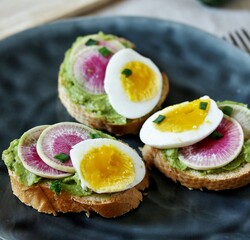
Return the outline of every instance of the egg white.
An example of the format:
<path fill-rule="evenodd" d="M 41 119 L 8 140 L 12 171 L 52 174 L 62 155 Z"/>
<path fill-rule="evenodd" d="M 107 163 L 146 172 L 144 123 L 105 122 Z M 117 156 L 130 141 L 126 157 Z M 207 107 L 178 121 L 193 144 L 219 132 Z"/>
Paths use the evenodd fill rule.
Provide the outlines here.
<path fill-rule="evenodd" d="M 187 104 L 189 102 L 184 102 L 177 105 L 170 106 L 153 114 L 153 115 L 149 117 L 143 125 L 140 131 L 140 138 L 143 143 L 159 149 L 176 148 L 188 146 L 200 141 L 212 133 L 217 127 L 221 121 L 223 117 L 223 113 L 218 107 L 215 101 L 206 96 L 199 98 L 202 99 L 210 99 L 210 107 L 207 115 L 203 123 L 196 129 L 189 130 L 180 132 L 163 132 L 156 128 L 153 122 L 160 114 L 163 114 L 179 105 Z"/>
<path fill-rule="evenodd" d="M 161 96 L 162 88 L 162 76 L 158 68 L 152 61 L 152 60 L 141 55 L 132 49 L 127 48 L 119 51 L 112 56 L 107 66 L 106 71 L 104 83 L 104 88 L 108 96 L 110 103 L 117 113 L 129 119 L 135 119 L 143 116 L 152 111 L 159 101 Z M 127 96 L 122 86 L 120 79 L 121 70 L 126 63 L 137 61 L 143 63 L 152 69 L 156 75 L 159 84 L 159 89 L 157 93 L 154 97 L 149 100 L 137 102 L 132 102 Z"/>
<path fill-rule="evenodd" d="M 133 187 L 139 183 L 141 182 L 145 175 L 146 171 L 144 162 L 134 149 L 133 149 L 126 144 L 116 140 L 103 138 L 99 138 L 97 139 L 88 139 L 83 141 L 79 143 L 74 146 L 73 147 L 70 152 L 70 156 L 74 167 L 76 170 L 81 181 L 81 185 L 84 190 L 87 186 L 87 188 L 91 189 L 91 187 L 89 184 L 83 177 L 80 170 L 80 166 L 81 162 L 84 157 L 84 156 L 90 149 L 103 146 L 106 145 L 111 145 L 117 148 L 122 152 L 129 156 L 133 161 L 135 174 L 135 178 L 133 182 L 125 187 L 123 190 L 125 190 Z M 96 189 L 92 189 L 94 192 L 101 193 L 105 193 L 104 191 Z M 111 192 L 116 192 L 116 190 L 115 190 Z"/>

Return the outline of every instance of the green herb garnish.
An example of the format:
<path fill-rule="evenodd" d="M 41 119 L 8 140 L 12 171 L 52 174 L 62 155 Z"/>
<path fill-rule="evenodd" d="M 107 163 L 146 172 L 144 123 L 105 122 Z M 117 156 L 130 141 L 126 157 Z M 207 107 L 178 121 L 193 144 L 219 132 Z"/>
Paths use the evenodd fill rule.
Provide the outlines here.
<path fill-rule="evenodd" d="M 165 116 L 163 115 L 159 115 L 153 122 L 158 124 L 162 122 L 165 118 Z"/>
<path fill-rule="evenodd" d="M 54 191 L 57 195 L 59 195 L 62 189 L 61 180 L 56 180 L 52 182 L 50 186 L 50 190 Z"/>
<path fill-rule="evenodd" d="M 200 102 L 199 108 L 202 110 L 206 110 L 208 103 L 209 102 Z"/>
<path fill-rule="evenodd" d="M 125 68 L 121 73 L 127 77 L 130 77 L 128 76 L 132 75 L 132 70 L 127 68 Z"/>
<path fill-rule="evenodd" d="M 108 49 L 105 47 L 103 47 L 98 50 L 102 55 L 102 56 L 106 57 L 112 54 L 112 52 Z"/>
<path fill-rule="evenodd" d="M 62 152 L 63 153 L 60 153 L 54 156 L 54 158 L 62 162 L 63 163 L 64 163 L 70 159 L 70 156 Z"/>
<path fill-rule="evenodd" d="M 229 106 L 224 106 L 222 110 L 224 114 L 229 115 L 227 116 L 231 116 L 233 111 L 233 108 Z"/>
<path fill-rule="evenodd" d="M 217 140 L 223 137 L 223 136 L 224 135 L 219 132 L 215 130 L 211 135 L 210 133 L 210 137 Z"/>
<path fill-rule="evenodd" d="M 91 46 L 99 44 L 98 43 L 98 41 L 90 38 L 90 40 L 89 38 L 85 44 L 87 46 Z"/>
<path fill-rule="evenodd" d="M 98 133 L 89 132 L 91 133 L 89 135 L 91 139 L 101 138 L 101 135 Z"/>

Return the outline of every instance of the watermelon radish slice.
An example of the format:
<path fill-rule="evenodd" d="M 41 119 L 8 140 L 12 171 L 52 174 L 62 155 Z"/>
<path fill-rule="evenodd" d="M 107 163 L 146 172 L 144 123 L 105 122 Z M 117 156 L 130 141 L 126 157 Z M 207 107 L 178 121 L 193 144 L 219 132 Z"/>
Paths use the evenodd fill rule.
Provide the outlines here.
<path fill-rule="evenodd" d="M 195 144 L 187 147 L 181 148 L 179 152 L 179 159 L 190 168 L 198 170 L 205 170 L 217 168 L 221 167 L 227 164 L 236 158 L 240 152 L 242 148 L 244 142 L 244 138 L 243 131 L 239 123 L 235 120 L 225 115 L 217 128 L 215 132 L 222 134 L 222 137 L 218 139 L 213 138 L 210 136 Z"/>
<path fill-rule="evenodd" d="M 64 66 L 68 75 L 70 81 L 72 81 L 79 87 L 92 94 L 105 94 L 104 88 L 103 86 L 105 73 L 107 64 L 112 54 L 118 51 L 127 47 L 129 48 L 133 48 L 134 44 L 126 39 L 117 37 L 113 35 L 105 34 L 101 32 L 97 34 L 88 35 L 83 37 L 78 37 L 72 46 L 72 48 L 66 53 L 66 57 L 64 62 Z M 106 54 L 108 50 L 109 54 Z M 105 49 L 105 51 L 101 50 Z"/>
<path fill-rule="evenodd" d="M 52 167 L 59 170 L 71 173 L 75 171 L 70 158 L 67 161 L 63 162 L 55 158 L 56 155 L 61 154 L 65 154 L 69 156 L 71 148 L 76 144 L 80 142 L 89 138 L 90 130 L 82 124 L 71 122 L 62 122 L 50 126 L 43 131 L 38 140 L 37 147 L 37 151 L 39 155 L 43 160 L 47 164 Z"/>
<path fill-rule="evenodd" d="M 98 35 L 91 35 L 78 40 L 74 45 L 69 56 L 72 63 L 72 68 L 68 71 L 73 72 L 73 76 L 77 85 L 80 87 L 93 94 L 104 94 L 104 79 L 107 65 L 113 53 L 125 48 L 125 46 L 121 43 L 122 39 L 117 38 L 113 39 L 105 39 L 102 35 L 96 34 Z M 86 45 L 89 40 L 96 42 L 92 45 Z M 104 47 L 106 52 L 101 52 Z"/>
<path fill-rule="evenodd" d="M 243 130 L 244 135 L 244 139 L 246 140 L 250 138 L 250 109 L 246 108 L 248 107 L 243 105 L 231 103 L 224 102 L 226 103 L 221 102 L 223 103 L 219 103 L 219 108 L 222 110 L 228 108 L 226 107 L 230 107 L 232 110 L 230 116 L 239 122 Z"/>
<path fill-rule="evenodd" d="M 120 39 L 108 40 L 101 39 L 98 35 L 94 36 L 91 36 L 82 38 L 81 41 L 82 42 L 77 42 L 72 49 L 71 56 L 71 61 L 81 50 L 91 47 L 86 45 L 86 42 L 90 39 L 96 40 L 97 42 L 96 46 L 109 48 L 108 49 L 115 53 L 116 52 L 126 47 L 119 41 L 121 41 Z"/>
<path fill-rule="evenodd" d="M 60 171 L 53 168 L 46 164 L 39 156 L 36 149 L 37 141 L 43 130 L 44 130 L 50 125 L 43 125 L 41 126 L 35 127 L 24 133 L 20 139 L 18 147 L 18 155 L 20 158 L 22 162 L 24 167 L 29 171 L 39 176 L 47 178 L 56 179 L 63 178 L 71 175 L 71 174 Z"/>
<path fill-rule="evenodd" d="M 100 47 L 96 46 L 92 46 L 94 47 L 89 47 L 84 49 L 76 56 L 74 61 L 73 64 L 73 75 L 78 85 L 83 88 L 87 91 L 93 94 L 101 94 L 105 93 L 104 88 L 104 79 L 107 65 L 110 59 L 112 54 L 111 53 L 106 56 L 103 56 L 99 51 Z"/>

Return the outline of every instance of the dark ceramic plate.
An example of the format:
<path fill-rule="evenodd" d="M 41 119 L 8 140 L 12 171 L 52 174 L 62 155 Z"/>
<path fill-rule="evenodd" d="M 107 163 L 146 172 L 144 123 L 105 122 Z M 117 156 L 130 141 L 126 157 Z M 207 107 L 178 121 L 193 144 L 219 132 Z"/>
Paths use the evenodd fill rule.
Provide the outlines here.
<path fill-rule="evenodd" d="M 136 18 L 118 17 L 114 18 L 89 18 L 58 22 L 23 32 L 0 42 L 0 112 L 1 116 L 0 129 L 0 142 L 1 152 L 6 148 L 11 140 L 19 137 L 25 131 L 32 127 L 42 124 L 50 124 L 61 121 L 72 120 L 57 99 L 57 73 L 65 52 L 77 36 L 101 31 L 118 35 L 129 39 L 135 43 L 139 52 L 153 59 L 160 68 L 168 74 L 171 88 L 169 96 L 165 104 L 171 104 L 194 99 L 206 94 L 217 100 L 229 99 L 250 104 L 250 57 L 246 54 L 221 40 L 206 33 L 190 27 L 171 22 L 145 18 Z M 66 214 L 55 217 L 39 213 L 35 210 L 23 204 L 12 194 L 7 169 L 0 160 L 0 236 L 4 239 L 103 239 L 195 239 L 211 239 L 246 238 L 250 236 L 250 185 L 237 190 L 216 192 L 195 190 L 191 191 L 169 180 L 155 169 L 151 170 L 151 182 L 148 195 L 138 209 L 116 219 L 104 219 L 96 215 L 87 218 L 84 213 L 76 214 Z M 141 145 L 138 136 L 122 138 L 136 148 Z"/>

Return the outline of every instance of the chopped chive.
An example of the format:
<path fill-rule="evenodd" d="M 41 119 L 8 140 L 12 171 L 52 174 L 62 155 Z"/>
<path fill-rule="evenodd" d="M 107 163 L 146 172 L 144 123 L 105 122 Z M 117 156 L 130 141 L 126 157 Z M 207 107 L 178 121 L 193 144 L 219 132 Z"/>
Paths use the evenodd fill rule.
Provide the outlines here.
<path fill-rule="evenodd" d="M 70 156 L 62 152 L 63 153 L 60 153 L 54 156 L 54 158 L 58 160 L 63 163 L 64 163 L 70 159 Z"/>
<path fill-rule="evenodd" d="M 98 41 L 90 38 L 90 40 L 89 38 L 85 44 L 87 46 L 97 45 L 98 43 Z"/>
<path fill-rule="evenodd" d="M 102 56 L 106 57 L 112 54 L 112 52 L 108 49 L 105 47 L 103 47 L 98 50 L 102 55 Z"/>
<path fill-rule="evenodd" d="M 54 191 L 57 195 L 59 195 L 62 189 L 61 181 L 60 180 L 56 180 L 52 182 L 50 186 L 50 190 Z"/>
<path fill-rule="evenodd" d="M 199 108 L 202 110 L 206 110 L 208 103 L 209 102 L 200 102 L 200 104 Z"/>
<path fill-rule="evenodd" d="M 126 77 L 130 77 L 128 76 L 132 75 L 132 70 L 127 68 L 125 68 L 121 73 L 125 75 Z"/>
<path fill-rule="evenodd" d="M 158 124 L 162 122 L 165 118 L 165 116 L 163 115 L 159 115 L 153 122 Z"/>
<path fill-rule="evenodd" d="M 91 133 L 89 135 L 91 139 L 100 138 L 101 138 L 101 135 L 98 133 L 89 132 Z"/>
<path fill-rule="evenodd" d="M 210 137 L 217 140 L 223 137 L 223 136 L 224 135 L 219 132 L 215 130 L 211 135 L 210 133 Z"/>
<path fill-rule="evenodd" d="M 229 106 L 224 106 L 222 110 L 224 114 L 229 115 L 227 116 L 231 116 L 233 111 L 233 108 Z"/>

